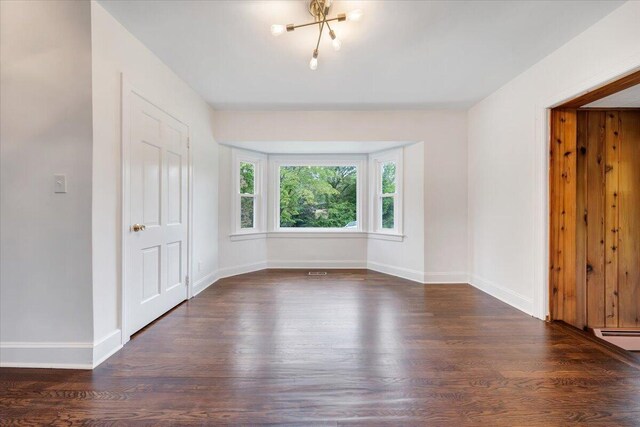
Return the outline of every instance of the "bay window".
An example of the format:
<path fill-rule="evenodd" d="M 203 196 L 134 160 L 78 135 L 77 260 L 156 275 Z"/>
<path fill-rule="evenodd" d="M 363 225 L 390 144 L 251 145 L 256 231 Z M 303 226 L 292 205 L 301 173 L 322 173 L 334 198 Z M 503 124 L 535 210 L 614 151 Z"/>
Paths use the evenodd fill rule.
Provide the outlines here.
<path fill-rule="evenodd" d="M 240 162 L 239 174 L 240 184 L 239 182 L 240 194 L 240 229 L 251 229 L 255 228 L 256 199 L 255 188 L 255 172 L 256 166 L 254 163 L 244 162 Z"/>
<path fill-rule="evenodd" d="M 365 156 L 345 155 L 337 155 L 331 156 L 317 155 L 295 156 L 270 156 L 270 193 L 273 197 L 272 216 L 272 231 L 315 231 L 346 232 L 363 231 L 362 220 L 366 208 L 362 206 L 364 195 L 366 160 Z"/>
<path fill-rule="evenodd" d="M 266 167 L 267 155 L 241 150 L 233 150 L 233 180 L 234 196 L 231 210 L 234 224 L 234 234 L 247 235 L 265 232 L 266 220 L 265 216 L 266 190 Z"/>
<path fill-rule="evenodd" d="M 372 231 L 376 233 L 395 234 L 402 234 L 402 201 L 401 197 L 402 175 L 402 149 L 396 149 L 385 152 L 370 154 L 370 164 L 372 169 L 371 180 L 373 183 L 371 210 Z"/>
<path fill-rule="evenodd" d="M 317 236 L 342 233 L 351 237 L 367 236 L 383 238 L 387 240 L 402 240 L 402 147 L 369 155 L 343 154 L 269 155 L 237 149 L 233 151 L 233 177 L 235 184 L 235 197 L 232 212 L 235 229 L 232 239 L 244 239 L 256 237 Z"/>

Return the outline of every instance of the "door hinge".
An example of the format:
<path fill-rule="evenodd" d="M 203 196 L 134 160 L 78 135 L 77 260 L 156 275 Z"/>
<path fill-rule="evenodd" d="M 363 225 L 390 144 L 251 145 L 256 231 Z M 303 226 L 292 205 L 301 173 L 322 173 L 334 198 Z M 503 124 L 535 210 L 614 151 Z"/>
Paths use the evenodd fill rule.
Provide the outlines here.
<path fill-rule="evenodd" d="M 190 137 L 187 137 L 187 148 L 190 149 Z"/>
<path fill-rule="evenodd" d="M 187 276 L 189 275 L 185 276 L 185 282 L 186 286 L 189 286 L 189 276 Z"/>

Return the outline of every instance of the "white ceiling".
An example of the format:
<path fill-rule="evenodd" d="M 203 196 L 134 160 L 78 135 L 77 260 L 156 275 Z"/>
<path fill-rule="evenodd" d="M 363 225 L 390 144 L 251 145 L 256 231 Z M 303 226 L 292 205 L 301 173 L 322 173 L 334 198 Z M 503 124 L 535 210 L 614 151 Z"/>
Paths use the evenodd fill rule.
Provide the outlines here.
<path fill-rule="evenodd" d="M 586 105 L 583 107 L 594 108 L 640 108 L 640 85 L 636 85 L 624 90 Z"/>
<path fill-rule="evenodd" d="M 324 141 L 320 143 L 316 141 L 241 141 L 237 142 L 224 143 L 224 145 L 270 154 L 360 154 L 373 153 L 414 143 L 415 142 L 369 141 Z"/>
<path fill-rule="evenodd" d="M 308 66 L 318 29 L 312 26 L 276 37 L 270 35 L 270 24 L 302 23 L 310 21 L 306 1 L 248 1 L 100 0 L 103 6 L 211 104 L 216 109 L 291 109 L 466 108 L 483 98 L 593 24 L 624 2 L 617 1 L 334 1 L 332 14 L 361 8 L 365 14 L 361 22 L 340 22 L 333 26 L 343 42 L 342 51 L 334 52 L 327 36 L 320 45 L 319 68 L 314 73 Z"/>

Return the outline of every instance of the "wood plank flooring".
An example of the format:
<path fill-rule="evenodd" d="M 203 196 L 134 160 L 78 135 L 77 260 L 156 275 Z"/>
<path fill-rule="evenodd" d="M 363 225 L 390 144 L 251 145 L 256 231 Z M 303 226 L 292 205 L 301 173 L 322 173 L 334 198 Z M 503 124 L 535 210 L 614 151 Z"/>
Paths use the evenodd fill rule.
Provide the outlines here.
<path fill-rule="evenodd" d="M 74 425 L 257 425 L 261 424 L 316 425 L 553 426 L 584 425 L 623 426 L 640 425 L 640 370 L 587 338 L 530 317 L 467 285 L 422 285 L 370 271 L 331 271 L 327 277 L 308 277 L 305 272 L 270 270 L 224 279 L 140 332 L 118 353 L 93 371 L 0 369 L 0 425 Z"/>

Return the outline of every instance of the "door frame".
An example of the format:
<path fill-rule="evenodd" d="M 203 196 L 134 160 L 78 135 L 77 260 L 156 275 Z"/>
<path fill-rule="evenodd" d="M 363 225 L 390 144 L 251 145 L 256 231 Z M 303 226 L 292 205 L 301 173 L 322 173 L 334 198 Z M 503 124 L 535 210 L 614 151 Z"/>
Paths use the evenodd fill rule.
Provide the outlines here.
<path fill-rule="evenodd" d="M 633 86 L 640 84 L 640 68 L 637 62 L 632 57 L 628 63 L 622 65 L 619 72 L 613 76 L 600 73 L 560 94 L 542 101 L 536 108 L 536 138 L 539 142 L 541 150 L 537 151 L 536 162 L 536 172 L 540 177 L 536 182 L 536 204 L 543 209 L 544 213 L 536 225 L 535 232 L 537 241 L 542 243 L 542 253 L 534 258 L 536 267 L 533 272 L 541 278 L 543 285 L 542 289 L 534 288 L 534 297 L 535 309 L 540 310 L 537 317 L 549 320 L 567 320 L 556 318 L 556 314 L 552 312 L 553 284 L 550 266 L 552 262 L 552 254 L 557 248 L 552 240 L 551 228 L 552 224 L 551 218 L 554 213 L 550 198 L 553 187 L 550 152 L 552 145 L 552 138 L 557 131 L 554 127 L 552 113 L 561 110 L 570 111 Z M 578 312 L 578 317 L 570 321 L 580 328 L 581 320 Z M 572 138 L 573 145 L 577 142 L 577 135 L 573 134 Z M 572 240 L 578 238 L 575 234 L 565 237 Z M 573 225 L 577 224 L 577 218 L 569 218 Z M 575 231 L 577 227 L 573 226 L 571 230 Z M 575 252 L 573 256 L 578 257 Z"/>
<path fill-rule="evenodd" d="M 121 345 L 125 344 L 131 339 L 126 330 L 127 323 L 126 278 L 128 252 L 126 242 L 129 231 L 128 226 L 130 222 L 129 208 L 130 186 L 130 135 L 131 123 L 130 116 L 131 108 L 128 100 L 130 95 L 134 94 L 140 97 L 187 127 L 187 246 L 187 290 L 186 301 L 193 296 L 192 270 L 193 236 L 193 193 L 192 189 L 193 175 L 191 141 L 191 126 L 173 114 L 160 103 L 154 102 L 152 97 L 148 97 L 145 93 L 137 89 L 125 74 L 121 72 L 121 95 L 120 99 L 121 113 L 121 196 L 120 227 L 121 231 L 120 238 L 120 317 Z"/>

